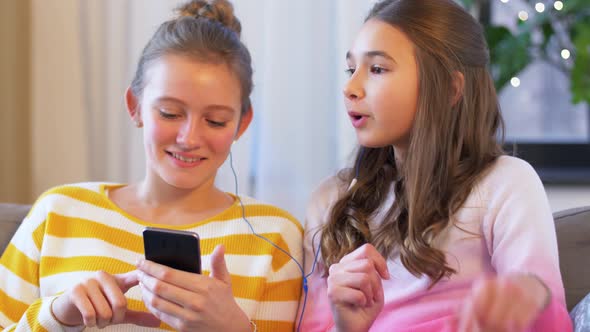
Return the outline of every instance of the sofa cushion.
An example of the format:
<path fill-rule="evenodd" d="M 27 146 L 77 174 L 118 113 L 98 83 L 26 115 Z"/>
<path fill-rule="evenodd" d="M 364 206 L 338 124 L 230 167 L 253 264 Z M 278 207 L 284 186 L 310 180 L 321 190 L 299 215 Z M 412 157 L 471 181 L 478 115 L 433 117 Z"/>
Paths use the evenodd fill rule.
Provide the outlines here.
<path fill-rule="evenodd" d="M 561 211 L 554 214 L 559 251 L 560 267 L 566 292 L 566 299 L 569 311 L 590 292 L 590 265 L 587 260 L 590 255 L 590 206 Z"/>
<path fill-rule="evenodd" d="M 582 301 L 575 306 L 570 315 L 574 323 L 575 332 L 590 331 L 590 294 L 588 294 Z"/>
<path fill-rule="evenodd" d="M 14 233 L 28 212 L 31 206 L 27 205 L 0 203 L 0 253 L 4 251 L 4 249 L 8 244 Z"/>

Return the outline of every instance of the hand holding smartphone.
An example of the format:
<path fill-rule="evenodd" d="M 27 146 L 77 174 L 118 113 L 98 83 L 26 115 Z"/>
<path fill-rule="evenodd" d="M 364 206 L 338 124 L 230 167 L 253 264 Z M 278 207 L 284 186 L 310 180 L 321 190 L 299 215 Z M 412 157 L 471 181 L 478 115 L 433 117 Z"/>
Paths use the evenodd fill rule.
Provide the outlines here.
<path fill-rule="evenodd" d="M 198 234 L 193 232 L 167 229 L 151 227 L 147 227 L 143 232 L 145 259 L 151 261 L 176 269 L 188 272 L 201 274 L 201 264 L 200 241 Z"/>

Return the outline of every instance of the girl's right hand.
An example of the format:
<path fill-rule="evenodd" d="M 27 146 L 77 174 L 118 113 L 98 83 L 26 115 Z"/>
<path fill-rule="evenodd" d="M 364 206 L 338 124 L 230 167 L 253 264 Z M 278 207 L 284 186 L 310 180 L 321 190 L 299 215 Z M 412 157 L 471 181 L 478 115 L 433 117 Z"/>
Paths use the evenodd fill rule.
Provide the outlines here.
<path fill-rule="evenodd" d="M 87 327 L 95 327 L 103 328 L 109 325 L 127 323 L 150 327 L 156 327 L 161 323 L 156 317 L 147 312 L 133 311 L 127 309 L 127 302 L 124 294 L 132 287 L 138 284 L 137 271 L 133 271 L 118 275 L 111 275 L 100 270 L 90 277 L 76 285 L 55 299 L 51 306 L 52 313 L 62 325 L 71 326 L 85 325 Z"/>
<path fill-rule="evenodd" d="M 384 297 L 382 279 L 389 279 L 389 274 L 385 260 L 371 244 L 365 244 L 342 258 L 339 263 L 330 266 L 327 282 L 327 291 L 331 306 L 336 330 L 340 332 L 365 332 L 370 328 L 383 307 Z"/>

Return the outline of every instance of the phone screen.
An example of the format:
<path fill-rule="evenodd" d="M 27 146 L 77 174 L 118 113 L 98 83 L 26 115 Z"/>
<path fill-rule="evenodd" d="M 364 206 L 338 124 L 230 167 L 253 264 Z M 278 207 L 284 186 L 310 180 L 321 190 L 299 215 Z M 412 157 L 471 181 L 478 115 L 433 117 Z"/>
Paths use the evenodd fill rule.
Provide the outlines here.
<path fill-rule="evenodd" d="M 146 259 L 172 268 L 193 273 L 201 273 L 201 265 L 200 242 L 198 234 L 193 232 L 150 227 L 147 227 L 143 232 L 144 247 Z"/>

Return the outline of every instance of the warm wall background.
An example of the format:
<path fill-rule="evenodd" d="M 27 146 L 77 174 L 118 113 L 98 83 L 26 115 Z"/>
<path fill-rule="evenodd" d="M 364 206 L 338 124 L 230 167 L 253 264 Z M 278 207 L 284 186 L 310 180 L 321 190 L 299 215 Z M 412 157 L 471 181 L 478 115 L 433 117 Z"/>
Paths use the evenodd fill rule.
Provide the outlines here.
<path fill-rule="evenodd" d="M 0 4 L 0 72 L 0 154 L 2 158 L 0 165 L 0 201 L 29 203 L 44 190 L 55 185 L 57 181 L 67 182 L 82 181 L 88 178 L 88 163 L 83 116 L 79 48 L 79 20 L 71 18 L 78 17 L 79 2 L 74 0 L 46 1 L 39 0 L 2 0 Z"/>
<path fill-rule="evenodd" d="M 31 105 L 30 78 L 30 33 L 31 23 L 30 1 L 26 0 L 12 1 L 1 0 L 0 5 L 0 201 L 23 202 L 30 202 L 32 190 L 31 149 L 31 120 L 30 109 Z"/>

